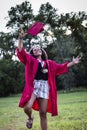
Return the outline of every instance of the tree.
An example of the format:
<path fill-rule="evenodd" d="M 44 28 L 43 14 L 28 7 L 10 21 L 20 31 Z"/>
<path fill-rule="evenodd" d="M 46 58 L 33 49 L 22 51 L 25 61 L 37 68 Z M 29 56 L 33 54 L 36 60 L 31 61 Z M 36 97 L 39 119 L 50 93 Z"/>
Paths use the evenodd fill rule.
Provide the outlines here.
<path fill-rule="evenodd" d="M 1 59 L 3 60 L 0 60 L 0 97 L 5 96 L 9 96 L 11 94 L 20 93 L 22 91 L 24 83 L 24 79 L 23 81 L 24 77 L 23 79 L 24 76 L 23 71 L 24 71 L 23 67 L 24 68 L 18 61 L 13 61 L 9 59 L 10 60 L 6 59 L 8 60 L 4 59 Z"/>
<path fill-rule="evenodd" d="M 15 43 L 14 39 L 13 39 L 11 34 L 9 33 L 5 33 L 1 32 L 0 35 L 0 56 L 5 59 L 12 59 L 12 58 L 15 53 Z"/>
<path fill-rule="evenodd" d="M 87 18 L 86 14 L 83 12 L 75 13 L 71 12 L 73 13 L 62 14 L 58 15 L 57 9 L 53 8 L 48 2 L 46 4 L 42 4 L 39 10 L 39 12 L 35 17 L 33 14 L 33 10 L 31 4 L 26 1 L 21 4 L 11 8 L 8 12 L 8 15 L 9 19 L 6 25 L 7 27 L 11 29 L 11 32 L 6 34 L 1 32 L 0 35 L 0 86 L 0 96 L 4 96 L 20 92 L 23 88 L 24 82 L 24 67 L 19 61 L 13 60 L 12 61 L 12 57 L 15 55 L 16 43 L 16 39 L 18 39 L 18 30 L 21 26 L 24 30 L 27 30 L 32 24 L 35 21 L 43 22 L 45 24 L 49 24 L 49 26 L 48 30 L 52 31 L 54 35 L 51 37 L 52 39 L 50 43 L 49 38 L 49 34 L 45 31 L 42 32 L 40 38 L 39 36 L 33 37 L 31 35 L 27 35 L 25 39 L 23 40 L 25 41 L 24 46 L 27 50 L 28 51 L 30 47 L 31 41 L 34 37 L 34 41 L 36 38 L 43 46 L 43 44 L 47 46 L 47 48 L 45 48 L 48 53 L 49 58 L 54 60 L 59 63 L 62 63 L 66 61 L 71 61 L 71 59 L 73 55 L 78 55 L 80 52 L 83 56 L 83 62 L 80 66 L 72 68 L 68 74 L 60 77 L 57 80 L 58 85 L 58 89 L 62 88 L 67 89 L 71 89 L 72 86 L 82 84 L 87 85 L 87 77 L 86 79 L 87 71 L 87 63 L 86 59 L 87 55 L 86 49 L 87 51 L 87 26 L 82 25 L 83 21 Z M 67 34 L 67 30 L 69 30 L 72 32 L 69 34 Z"/>
<path fill-rule="evenodd" d="M 30 23 L 32 23 L 34 17 L 33 12 L 32 6 L 31 6 L 30 2 L 26 1 L 21 4 L 19 5 L 16 5 L 16 7 L 11 7 L 10 11 L 8 11 L 9 20 L 8 21 L 6 25 L 8 28 L 14 29 L 14 31 L 16 31 L 21 27 L 25 29 L 27 29 L 30 25 Z"/>
<path fill-rule="evenodd" d="M 59 24 L 62 29 L 64 26 L 65 30 L 66 30 L 66 29 L 71 31 L 71 34 L 70 34 L 72 38 L 73 42 L 74 40 L 73 45 L 73 52 L 75 56 L 79 55 L 82 56 L 82 61 L 78 67 L 76 67 L 76 70 L 74 70 L 75 75 L 77 80 L 76 83 L 77 81 L 77 86 L 81 85 L 85 86 L 83 85 L 87 86 L 87 77 L 86 79 L 87 71 L 87 59 L 86 61 L 87 55 L 87 50 L 86 52 L 87 48 L 87 28 L 86 24 L 84 27 L 83 23 L 86 19 L 87 21 L 87 16 L 85 12 L 80 12 L 76 13 L 72 12 L 71 13 L 61 14 L 61 16 L 59 20 Z"/>
<path fill-rule="evenodd" d="M 11 7 L 11 8 L 8 12 L 8 17 L 9 19 L 6 25 L 6 27 L 11 29 L 12 31 L 11 30 L 12 35 L 15 39 L 19 39 L 18 38 L 19 31 L 17 31 L 21 28 L 23 28 L 25 32 L 30 26 L 31 26 L 34 21 L 34 19 L 33 10 L 31 5 L 30 2 L 26 1 L 21 4 L 19 5 L 14 6 L 16 7 Z M 26 46 L 26 49 L 29 50 L 29 44 L 32 38 L 32 36 L 31 35 L 27 35 L 26 38 L 26 42 L 25 40 L 24 46 Z"/>
<path fill-rule="evenodd" d="M 62 29 L 60 33 L 60 30 L 56 30 L 55 35 L 56 35 L 56 39 L 57 39 L 53 45 L 54 45 L 51 50 L 51 55 L 53 51 L 54 55 L 55 54 L 53 58 L 53 60 L 54 60 L 59 63 L 60 63 L 60 64 L 65 62 L 68 61 L 68 62 L 72 60 L 72 56 L 74 55 L 73 48 L 74 41 L 72 39 L 70 35 L 66 35 L 63 31 Z M 76 82 L 74 76 L 75 78 L 75 74 L 73 70 L 76 68 L 70 68 L 68 73 L 65 75 L 63 75 L 57 78 L 57 89 L 67 89 L 69 90 L 76 85 Z"/>
<path fill-rule="evenodd" d="M 37 16 L 36 14 L 35 20 L 43 22 L 47 24 L 47 23 L 51 25 L 51 27 L 59 26 L 58 25 L 57 23 L 58 19 L 57 9 L 53 8 L 52 5 L 51 6 L 49 2 L 45 3 L 47 4 L 42 4 L 39 10 L 39 14 Z"/>
<path fill-rule="evenodd" d="M 70 20 L 68 20 L 67 25 L 68 26 L 70 26 L 72 34 L 72 38 L 73 38 L 75 42 L 74 47 L 75 45 L 75 49 L 74 50 L 76 55 L 79 54 L 82 56 L 82 62 L 80 66 L 79 67 L 80 69 L 78 71 L 77 78 L 78 76 L 77 81 L 78 85 L 81 85 L 87 86 L 87 77 L 86 79 L 87 71 L 87 59 L 86 61 L 87 57 L 87 26 L 84 26 L 83 23 L 86 19 L 87 21 L 87 16 L 85 12 L 80 12 L 78 13 L 72 14 L 72 16 Z M 79 83 L 79 81 L 81 81 L 80 84 Z"/>

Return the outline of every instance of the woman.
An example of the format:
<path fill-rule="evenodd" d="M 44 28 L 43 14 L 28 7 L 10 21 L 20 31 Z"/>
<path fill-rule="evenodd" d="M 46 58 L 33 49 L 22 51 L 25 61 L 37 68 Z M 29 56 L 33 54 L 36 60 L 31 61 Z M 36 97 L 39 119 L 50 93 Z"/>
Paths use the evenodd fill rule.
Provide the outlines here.
<path fill-rule="evenodd" d="M 24 109 L 24 111 L 27 115 L 28 116 L 28 120 L 26 124 L 27 128 L 32 128 L 32 125 L 34 117 L 33 118 L 32 112 L 32 108 L 35 110 L 39 111 L 41 127 L 42 130 L 47 130 L 47 117 L 46 113 L 48 112 L 52 114 L 52 116 L 54 116 L 58 115 L 57 106 L 57 94 L 55 77 L 68 72 L 68 68 L 74 65 L 74 64 L 78 64 L 80 62 L 80 58 L 79 57 L 73 58 L 74 59 L 70 62 L 68 62 L 61 64 L 57 64 L 56 62 L 47 59 L 47 55 L 45 51 L 42 49 L 41 49 L 39 45 L 36 45 L 32 47 L 29 54 L 24 50 L 23 45 L 23 39 L 22 39 L 26 34 L 23 32 L 21 32 L 19 38 L 18 46 L 17 51 L 17 55 L 20 60 L 25 66 L 25 82 L 26 80 L 25 86 L 23 91 L 22 96 L 19 103 L 19 107 L 25 108 Z"/>

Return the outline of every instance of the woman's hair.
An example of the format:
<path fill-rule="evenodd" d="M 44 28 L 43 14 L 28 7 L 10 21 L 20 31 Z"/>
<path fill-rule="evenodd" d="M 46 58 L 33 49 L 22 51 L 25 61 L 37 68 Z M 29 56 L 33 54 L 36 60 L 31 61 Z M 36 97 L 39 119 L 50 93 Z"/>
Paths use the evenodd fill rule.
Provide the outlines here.
<path fill-rule="evenodd" d="M 42 56 L 43 61 L 44 60 L 48 59 L 48 56 L 45 50 L 43 49 L 41 49 L 42 53 L 41 58 Z M 29 52 L 35 59 L 36 57 L 33 53 L 33 48 L 31 48 Z"/>

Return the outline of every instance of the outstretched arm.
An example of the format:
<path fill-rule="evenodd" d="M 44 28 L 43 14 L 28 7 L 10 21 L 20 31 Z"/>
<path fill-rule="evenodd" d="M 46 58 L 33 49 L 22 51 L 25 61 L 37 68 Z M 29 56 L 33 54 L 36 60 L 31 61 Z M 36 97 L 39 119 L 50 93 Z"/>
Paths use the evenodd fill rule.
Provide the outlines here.
<path fill-rule="evenodd" d="M 67 64 L 67 67 L 70 67 L 76 64 L 80 63 L 81 57 L 77 56 L 76 58 L 73 57 L 72 61 Z"/>
<path fill-rule="evenodd" d="M 25 50 L 23 48 L 23 37 L 27 34 L 25 33 L 24 33 L 23 29 L 20 29 L 20 31 L 18 41 L 18 46 L 16 50 L 17 55 L 21 62 L 25 64 L 26 64 L 26 58 L 27 54 Z"/>

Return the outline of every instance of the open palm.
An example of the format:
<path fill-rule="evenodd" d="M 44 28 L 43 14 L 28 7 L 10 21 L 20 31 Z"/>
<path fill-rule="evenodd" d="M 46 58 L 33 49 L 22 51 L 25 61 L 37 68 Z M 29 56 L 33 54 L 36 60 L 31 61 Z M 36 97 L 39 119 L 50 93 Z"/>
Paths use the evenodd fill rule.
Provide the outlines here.
<path fill-rule="evenodd" d="M 82 57 L 77 56 L 75 59 L 73 56 L 73 61 L 76 65 L 77 64 L 80 62 L 81 58 Z"/>

